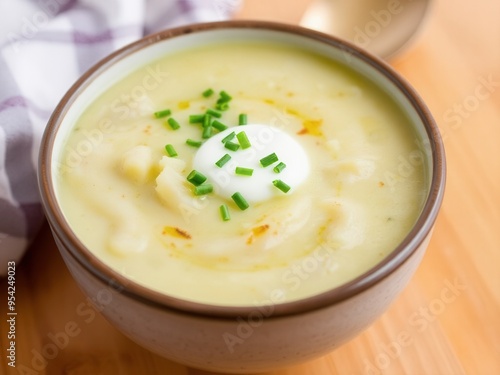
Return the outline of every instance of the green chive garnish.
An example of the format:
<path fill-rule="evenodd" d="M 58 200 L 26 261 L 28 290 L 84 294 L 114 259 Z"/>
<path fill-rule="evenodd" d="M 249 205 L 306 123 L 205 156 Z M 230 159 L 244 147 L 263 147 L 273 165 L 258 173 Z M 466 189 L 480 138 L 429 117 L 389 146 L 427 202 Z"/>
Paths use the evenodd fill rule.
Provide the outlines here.
<path fill-rule="evenodd" d="M 236 174 L 241 175 L 248 176 L 252 176 L 254 170 L 250 168 L 240 167 L 236 167 L 235 172 Z"/>
<path fill-rule="evenodd" d="M 286 168 L 286 164 L 282 162 L 281 162 L 273 168 L 273 171 L 276 173 L 280 173 Z"/>
<path fill-rule="evenodd" d="M 231 197 L 236 204 L 242 211 L 247 209 L 249 206 L 248 202 L 245 199 L 239 192 L 235 192 Z"/>
<path fill-rule="evenodd" d="M 232 157 L 228 154 L 226 154 L 218 160 L 218 161 L 214 164 L 220 168 L 222 168 L 231 158 Z"/>
<path fill-rule="evenodd" d="M 229 109 L 229 103 L 227 102 L 220 102 L 220 103 L 218 102 L 215 107 L 216 107 L 217 110 L 221 111 L 225 111 Z"/>
<path fill-rule="evenodd" d="M 208 126 L 203 128 L 202 137 L 203 139 L 207 139 L 211 137 L 212 135 L 212 126 L 210 125 Z"/>
<path fill-rule="evenodd" d="M 230 216 L 229 209 L 227 206 L 228 205 L 222 204 L 219 209 L 221 217 L 223 221 L 228 221 L 230 220 Z"/>
<path fill-rule="evenodd" d="M 189 116 L 189 123 L 194 124 L 199 123 L 203 123 L 205 116 L 204 114 L 194 114 Z"/>
<path fill-rule="evenodd" d="M 208 127 L 210 126 L 212 121 L 212 117 L 208 114 L 207 113 L 204 117 L 203 122 L 202 124 L 204 128 Z"/>
<path fill-rule="evenodd" d="M 225 143 L 231 140 L 235 137 L 235 132 L 231 132 L 230 134 L 225 137 L 220 141 L 223 143 Z"/>
<path fill-rule="evenodd" d="M 202 145 L 202 142 L 200 141 L 196 141 L 191 139 L 187 139 L 186 142 L 186 144 L 193 147 L 198 148 Z"/>
<path fill-rule="evenodd" d="M 210 109 L 207 109 L 206 113 L 214 117 L 219 118 L 223 115 L 219 112 L 213 109 L 209 108 Z"/>
<path fill-rule="evenodd" d="M 286 193 L 292 188 L 281 180 L 275 180 L 271 183 L 273 183 L 273 185 L 283 192 Z"/>
<path fill-rule="evenodd" d="M 225 91 L 221 91 L 219 95 L 220 96 L 219 100 L 226 102 L 228 102 L 232 100 L 232 97 Z"/>
<path fill-rule="evenodd" d="M 157 118 L 162 118 L 170 115 L 171 114 L 171 110 L 169 109 L 165 109 L 160 111 L 154 112 L 154 117 Z"/>
<path fill-rule="evenodd" d="M 180 128 L 180 126 L 179 124 L 174 118 L 170 117 L 167 121 L 170 126 L 173 130 L 176 130 Z"/>
<path fill-rule="evenodd" d="M 178 155 L 175 149 L 172 144 L 167 144 L 165 147 L 165 149 L 167 153 L 170 157 L 173 157 L 178 156 Z"/>
<path fill-rule="evenodd" d="M 210 88 L 202 92 L 203 97 L 207 98 L 214 94 L 214 90 Z"/>
<path fill-rule="evenodd" d="M 229 107 L 229 103 L 232 99 L 232 97 L 224 91 L 222 91 L 219 93 L 219 97 L 216 103 L 216 109 L 220 111 L 224 111 L 228 109 Z"/>
<path fill-rule="evenodd" d="M 187 180 L 191 183 L 196 186 L 198 186 L 204 183 L 207 179 L 208 178 L 201 173 L 195 170 L 192 170 L 187 177 Z"/>
<path fill-rule="evenodd" d="M 247 114 L 245 114 L 243 113 L 239 115 L 239 125 L 246 125 L 247 123 Z"/>
<path fill-rule="evenodd" d="M 217 120 L 215 120 L 212 122 L 212 126 L 216 129 L 220 131 L 226 130 L 229 127 Z"/>
<path fill-rule="evenodd" d="M 279 160 L 276 154 L 274 153 L 273 153 L 261 159 L 260 160 L 261 165 L 264 167 L 266 167 L 274 163 Z"/>
<path fill-rule="evenodd" d="M 236 143 L 229 141 L 228 141 L 224 143 L 224 147 L 232 151 L 237 151 L 240 147 L 240 145 Z"/>
<path fill-rule="evenodd" d="M 243 131 L 239 133 L 236 136 L 242 149 L 245 149 L 251 147 L 251 144 L 245 132 Z"/>
<path fill-rule="evenodd" d="M 195 187 L 194 189 L 194 193 L 196 196 L 205 195 L 211 193 L 213 190 L 213 185 L 211 184 L 207 183 Z"/>

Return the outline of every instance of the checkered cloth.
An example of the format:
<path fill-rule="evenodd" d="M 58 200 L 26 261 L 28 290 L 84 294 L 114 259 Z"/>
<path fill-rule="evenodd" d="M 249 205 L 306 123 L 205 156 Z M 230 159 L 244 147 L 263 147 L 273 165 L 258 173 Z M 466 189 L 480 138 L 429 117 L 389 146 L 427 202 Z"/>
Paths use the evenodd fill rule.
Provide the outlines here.
<path fill-rule="evenodd" d="M 241 0 L 0 0 L 0 275 L 5 274 L 7 261 L 20 259 L 43 222 L 36 176 L 40 141 L 45 126 L 53 109 L 66 91 L 78 77 L 92 65 L 111 52 L 145 35 L 163 29 L 190 23 L 222 20 L 228 18 L 238 7 Z"/>

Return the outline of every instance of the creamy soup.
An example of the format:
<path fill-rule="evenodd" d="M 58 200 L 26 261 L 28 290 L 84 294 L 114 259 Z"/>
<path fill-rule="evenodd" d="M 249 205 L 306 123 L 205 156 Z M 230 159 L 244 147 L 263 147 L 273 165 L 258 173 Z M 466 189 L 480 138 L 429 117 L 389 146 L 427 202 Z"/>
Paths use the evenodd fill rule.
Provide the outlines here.
<path fill-rule="evenodd" d="M 205 303 L 224 305 L 250 305 L 292 301 L 320 293 L 352 280 L 384 259 L 406 236 L 416 221 L 428 192 L 422 153 L 417 153 L 417 136 L 409 121 L 391 98 L 366 79 L 347 68 L 318 55 L 285 45 L 243 42 L 220 44 L 172 54 L 131 74 L 96 99 L 80 117 L 69 136 L 61 157 L 57 184 L 59 198 L 66 218 L 81 241 L 102 261 L 135 282 L 175 297 Z"/>

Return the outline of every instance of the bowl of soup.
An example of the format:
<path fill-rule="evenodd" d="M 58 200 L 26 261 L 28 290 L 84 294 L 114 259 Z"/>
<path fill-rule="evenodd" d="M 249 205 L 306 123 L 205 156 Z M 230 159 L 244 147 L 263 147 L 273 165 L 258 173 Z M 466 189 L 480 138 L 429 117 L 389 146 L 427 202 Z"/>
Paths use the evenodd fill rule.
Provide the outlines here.
<path fill-rule="evenodd" d="M 41 145 L 39 182 L 44 209 L 60 253 L 76 282 L 98 309 L 118 330 L 140 345 L 164 357 L 195 368 L 228 373 L 260 372 L 291 365 L 328 353 L 366 328 L 386 310 L 411 278 L 424 255 L 443 196 L 445 176 L 445 156 L 438 130 L 427 107 L 407 82 L 382 61 L 343 40 L 296 26 L 254 21 L 233 21 L 185 26 L 153 34 L 110 55 L 85 73 L 62 99 L 49 122 Z"/>

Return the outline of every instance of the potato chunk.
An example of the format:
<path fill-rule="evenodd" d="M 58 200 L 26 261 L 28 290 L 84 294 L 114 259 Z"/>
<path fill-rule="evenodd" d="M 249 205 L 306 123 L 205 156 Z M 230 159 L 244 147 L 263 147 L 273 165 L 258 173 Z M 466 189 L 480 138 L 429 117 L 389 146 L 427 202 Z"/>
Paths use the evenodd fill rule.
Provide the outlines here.
<path fill-rule="evenodd" d="M 186 179 L 182 173 L 185 168 L 185 164 L 182 160 L 171 158 L 163 157 L 159 164 L 162 170 L 156 179 L 156 191 L 159 197 L 164 204 L 173 211 L 180 212 L 181 208 L 191 202 L 192 198 L 192 193 L 186 185 Z"/>
<path fill-rule="evenodd" d="M 137 183 L 142 184 L 146 183 L 151 178 L 154 164 L 153 160 L 152 151 L 148 146 L 142 145 L 138 145 L 128 151 L 123 155 L 122 164 L 122 171 L 128 178 Z"/>

